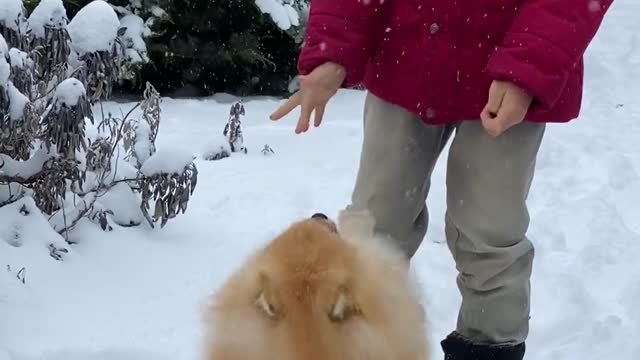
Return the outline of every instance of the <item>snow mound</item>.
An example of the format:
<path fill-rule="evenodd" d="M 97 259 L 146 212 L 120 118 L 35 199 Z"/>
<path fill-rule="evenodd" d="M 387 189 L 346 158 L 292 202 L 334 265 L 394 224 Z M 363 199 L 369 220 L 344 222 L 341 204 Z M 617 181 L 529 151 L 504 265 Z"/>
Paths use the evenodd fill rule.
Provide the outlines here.
<path fill-rule="evenodd" d="M 55 212 L 49 219 L 48 221 L 53 230 L 60 233 L 64 233 L 64 229 L 68 229 L 72 224 L 72 219 L 76 219 L 80 217 L 80 214 L 89 211 L 96 198 L 96 193 L 91 192 L 84 196 L 67 197 L 62 204 L 63 210 Z"/>
<path fill-rule="evenodd" d="M 255 0 L 255 3 L 262 13 L 270 15 L 274 22 L 283 30 L 287 30 L 294 26 L 299 26 L 299 16 L 296 10 L 291 5 L 282 3 L 282 0 Z"/>
<path fill-rule="evenodd" d="M 39 257 L 49 256 L 49 247 L 51 243 L 56 249 L 67 249 L 68 247 L 66 243 L 62 237 L 52 229 L 47 219 L 37 207 L 32 197 L 25 197 L 13 203 L 0 208 L 0 217 L 2 220 L 0 223 L 0 253 L 9 253 L 23 250 L 31 253 L 26 255 L 33 255 L 33 251 L 40 253 Z"/>
<path fill-rule="evenodd" d="M 159 174 L 182 174 L 184 170 L 195 158 L 192 153 L 181 149 L 164 149 L 158 151 L 144 162 L 140 170 L 143 175 L 147 176 L 151 176 Z"/>
<path fill-rule="evenodd" d="M 143 215 L 140 209 L 140 200 L 137 195 L 133 192 L 129 186 L 124 183 L 118 183 L 103 196 L 99 198 L 99 203 L 103 209 L 113 211 L 112 219 L 119 225 L 124 226 L 131 226 L 140 224 L 143 220 Z"/>
<path fill-rule="evenodd" d="M 72 107 L 77 105 L 81 97 L 86 95 L 86 91 L 84 85 L 78 80 L 74 78 L 68 78 L 60 83 L 57 87 L 55 93 L 54 98 L 54 102 L 59 105 L 63 104 L 67 106 Z"/>
<path fill-rule="evenodd" d="M 23 117 L 25 108 L 29 101 L 28 97 L 23 94 L 14 86 L 12 82 L 8 82 L 8 90 L 10 106 L 9 107 L 10 119 L 14 121 L 18 120 Z"/>
<path fill-rule="evenodd" d="M 203 160 L 219 160 L 230 156 L 231 152 L 231 148 L 229 143 L 227 139 L 222 135 L 216 135 L 213 139 L 206 143 L 203 148 L 202 155 Z"/>
<path fill-rule="evenodd" d="M 28 27 L 37 38 L 44 38 L 45 34 L 45 27 L 62 28 L 68 23 L 67 15 L 62 0 L 42 0 L 36 7 L 28 18 L 27 25 Z"/>
<path fill-rule="evenodd" d="M 19 31 L 19 19 L 24 16 L 24 9 L 23 5 L 22 0 L 2 0 L 0 3 L 0 24 L 6 27 L 15 31 Z"/>
<path fill-rule="evenodd" d="M 10 176 L 19 176 L 25 178 L 31 177 L 39 172 L 46 161 L 53 156 L 43 149 L 38 149 L 28 161 L 17 161 L 7 155 L 0 153 L 0 174 L 4 174 Z"/>
<path fill-rule="evenodd" d="M 120 20 L 120 28 L 126 28 L 125 32 L 122 36 L 124 45 L 126 49 L 126 54 L 129 60 L 134 63 L 143 62 L 148 62 L 149 60 L 147 56 L 147 50 L 144 38 L 151 35 L 151 31 L 148 26 L 146 26 L 142 18 L 133 14 L 124 16 Z"/>
<path fill-rule="evenodd" d="M 120 25 L 117 15 L 113 8 L 105 2 L 101 0 L 96 0 L 82 7 L 67 26 L 72 42 L 72 48 L 79 54 L 91 53 L 99 51 L 109 51 L 112 47 L 113 43 L 117 36 L 118 29 Z"/>
<path fill-rule="evenodd" d="M 12 68 L 21 68 L 19 69 L 27 68 L 31 68 L 33 65 L 33 60 L 29 58 L 27 53 L 16 48 L 11 48 L 9 51 L 10 63 Z"/>
<path fill-rule="evenodd" d="M 136 178 L 138 174 L 138 170 L 128 161 L 125 158 L 126 155 L 124 151 L 121 151 L 119 155 L 112 158 L 111 167 L 112 169 L 116 169 L 113 174 L 114 175 L 109 177 L 104 181 L 116 181 L 126 179 L 131 179 Z"/>

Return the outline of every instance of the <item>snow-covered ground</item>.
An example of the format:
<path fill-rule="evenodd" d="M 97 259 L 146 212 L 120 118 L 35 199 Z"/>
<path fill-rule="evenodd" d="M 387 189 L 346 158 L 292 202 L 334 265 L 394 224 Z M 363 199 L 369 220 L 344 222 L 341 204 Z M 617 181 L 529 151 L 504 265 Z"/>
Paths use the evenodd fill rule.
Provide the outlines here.
<path fill-rule="evenodd" d="M 361 140 L 362 93 L 343 90 L 331 104 L 322 127 L 302 136 L 294 135 L 294 117 L 275 124 L 267 119 L 279 102 L 268 99 L 245 101 L 244 140 L 250 152 L 211 162 L 198 159 L 199 182 L 186 214 L 170 222 L 165 228 L 152 230 L 145 226 L 103 232 L 95 225 L 82 222 L 72 235 L 73 245 L 60 263 L 49 256 L 49 242 L 60 248 L 65 244 L 40 216 L 29 215 L 14 223 L 7 220 L 9 210 L 0 208 L 0 360 L 197 360 L 201 330 L 199 306 L 251 252 L 295 220 L 319 210 L 334 216 L 348 201 L 356 173 Z M 640 265 L 640 52 L 640 4 L 635 0 L 617 0 L 586 58 L 587 73 L 584 109 L 581 118 L 571 124 L 550 126 L 543 144 L 530 201 L 532 220 L 530 235 L 538 248 L 534 270 L 532 322 L 527 358 L 531 360 L 634 360 L 640 352 Z M 428 236 L 412 263 L 423 284 L 434 344 L 454 327 L 458 302 L 453 263 L 444 242 L 444 156 L 435 170 L 433 189 L 429 198 L 433 220 Z M 164 100 L 158 149 L 174 147 L 201 155 L 218 139 L 227 119 L 230 105 L 220 99 Z M 131 105 L 110 103 L 106 107 L 119 114 Z M 276 153 L 265 157 L 260 150 L 268 143 Z M 434 346 L 434 358 L 441 358 L 439 346 Z M 33 206 L 25 202 L 27 212 Z M 21 231 L 21 238 L 11 236 Z"/>

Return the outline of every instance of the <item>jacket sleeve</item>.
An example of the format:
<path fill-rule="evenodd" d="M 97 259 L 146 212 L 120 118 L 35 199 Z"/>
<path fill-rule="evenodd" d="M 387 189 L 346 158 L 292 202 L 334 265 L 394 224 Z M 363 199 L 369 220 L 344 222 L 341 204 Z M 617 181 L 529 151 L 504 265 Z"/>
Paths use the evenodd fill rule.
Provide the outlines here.
<path fill-rule="evenodd" d="M 490 57 L 485 69 L 494 79 L 510 81 L 531 93 L 534 98 L 533 108 L 547 110 L 553 107 L 562 94 L 571 71 L 577 66 L 590 42 L 594 37 L 605 15 L 614 0 L 525 0 L 516 15 L 502 43 Z"/>
<path fill-rule="evenodd" d="M 374 53 L 377 43 L 381 38 L 383 23 L 383 14 L 387 13 L 388 4 L 394 0 L 312 0 L 304 41 L 298 62 L 299 74 L 306 75 L 318 66 L 326 62 L 335 62 L 345 67 L 347 74 L 343 87 L 358 86 L 364 76 L 366 65 Z"/>

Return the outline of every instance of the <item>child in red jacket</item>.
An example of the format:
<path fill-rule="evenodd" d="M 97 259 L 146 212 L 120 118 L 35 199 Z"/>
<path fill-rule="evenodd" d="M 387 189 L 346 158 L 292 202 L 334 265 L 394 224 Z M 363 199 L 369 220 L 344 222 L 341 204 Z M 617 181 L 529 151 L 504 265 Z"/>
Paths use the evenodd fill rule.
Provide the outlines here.
<path fill-rule="evenodd" d="M 582 97 L 583 55 L 613 0 L 312 0 L 305 41 L 299 60 L 300 89 L 271 116 L 276 121 L 297 107 L 302 107 L 295 133 L 307 132 L 313 112 L 315 127 L 320 125 L 326 104 L 339 88 L 363 85 L 368 90 L 364 114 L 364 136 L 359 171 L 348 212 L 366 210 L 375 218 L 377 231 L 389 235 L 411 258 L 425 236 L 429 219 L 425 200 L 429 191 L 432 170 L 443 148 L 455 130 L 447 165 L 446 239 L 459 271 L 457 282 L 462 298 L 456 330 L 441 342 L 447 360 L 519 360 L 523 358 L 529 329 L 530 283 L 534 247 L 526 235 L 530 220 L 526 201 L 546 123 L 568 122 L 578 116 Z"/>

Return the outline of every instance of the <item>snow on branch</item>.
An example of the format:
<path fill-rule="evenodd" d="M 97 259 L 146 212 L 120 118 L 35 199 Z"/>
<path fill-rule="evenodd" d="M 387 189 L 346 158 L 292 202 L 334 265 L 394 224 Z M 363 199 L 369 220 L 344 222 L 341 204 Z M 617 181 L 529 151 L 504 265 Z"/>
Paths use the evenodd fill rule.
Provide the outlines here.
<path fill-rule="evenodd" d="M 2 0 L 0 3 L 0 33 L 11 46 L 16 46 L 20 47 L 24 45 L 21 40 L 21 36 L 23 32 L 23 28 L 26 21 L 25 13 L 25 9 L 21 0 Z"/>
<path fill-rule="evenodd" d="M 100 0 L 96 0 L 81 8 L 69 23 L 67 27 L 72 43 L 72 49 L 80 56 L 88 53 L 92 53 L 102 51 L 110 51 L 114 44 L 120 26 L 120 22 L 117 15 L 111 6 L 104 1 Z"/>
<path fill-rule="evenodd" d="M 54 29 L 62 29 L 68 24 L 68 18 L 62 0 L 41 0 L 29 17 L 26 24 L 36 38 L 45 38 L 47 28 Z"/>
<path fill-rule="evenodd" d="M 123 33 L 121 36 L 123 45 L 127 59 L 131 64 L 141 63 L 145 63 L 149 61 L 146 45 L 144 38 L 145 38 L 151 35 L 151 31 L 140 16 L 130 14 L 120 18 L 120 28 Z"/>
<path fill-rule="evenodd" d="M 299 14 L 291 4 L 287 3 L 282 0 L 255 0 L 256 5 L 260 9 L 262 13 L 269 15 L 277 25 L 279 27 L 283 30 L 288 30 L 292 27 L 300 26 Z"/>
<path fill-rule="evenodd" d="M 146 160 L 140 170 L 141 173 L 146 176 L 151 176 L 167 174 L 168 175 L 177 175 L 182 174 L 187 167 L 195 158 L 193 153 L 179 149 L 162 149 L 157 152 Z"/>
<path fill-rule="evenodd" d="M 19 31 L 20 22 L 24 15 L 24 8 L 22 0 L 2 0 L 0 3 L 0 26 L 4 26 L 15 31 Z"/>

